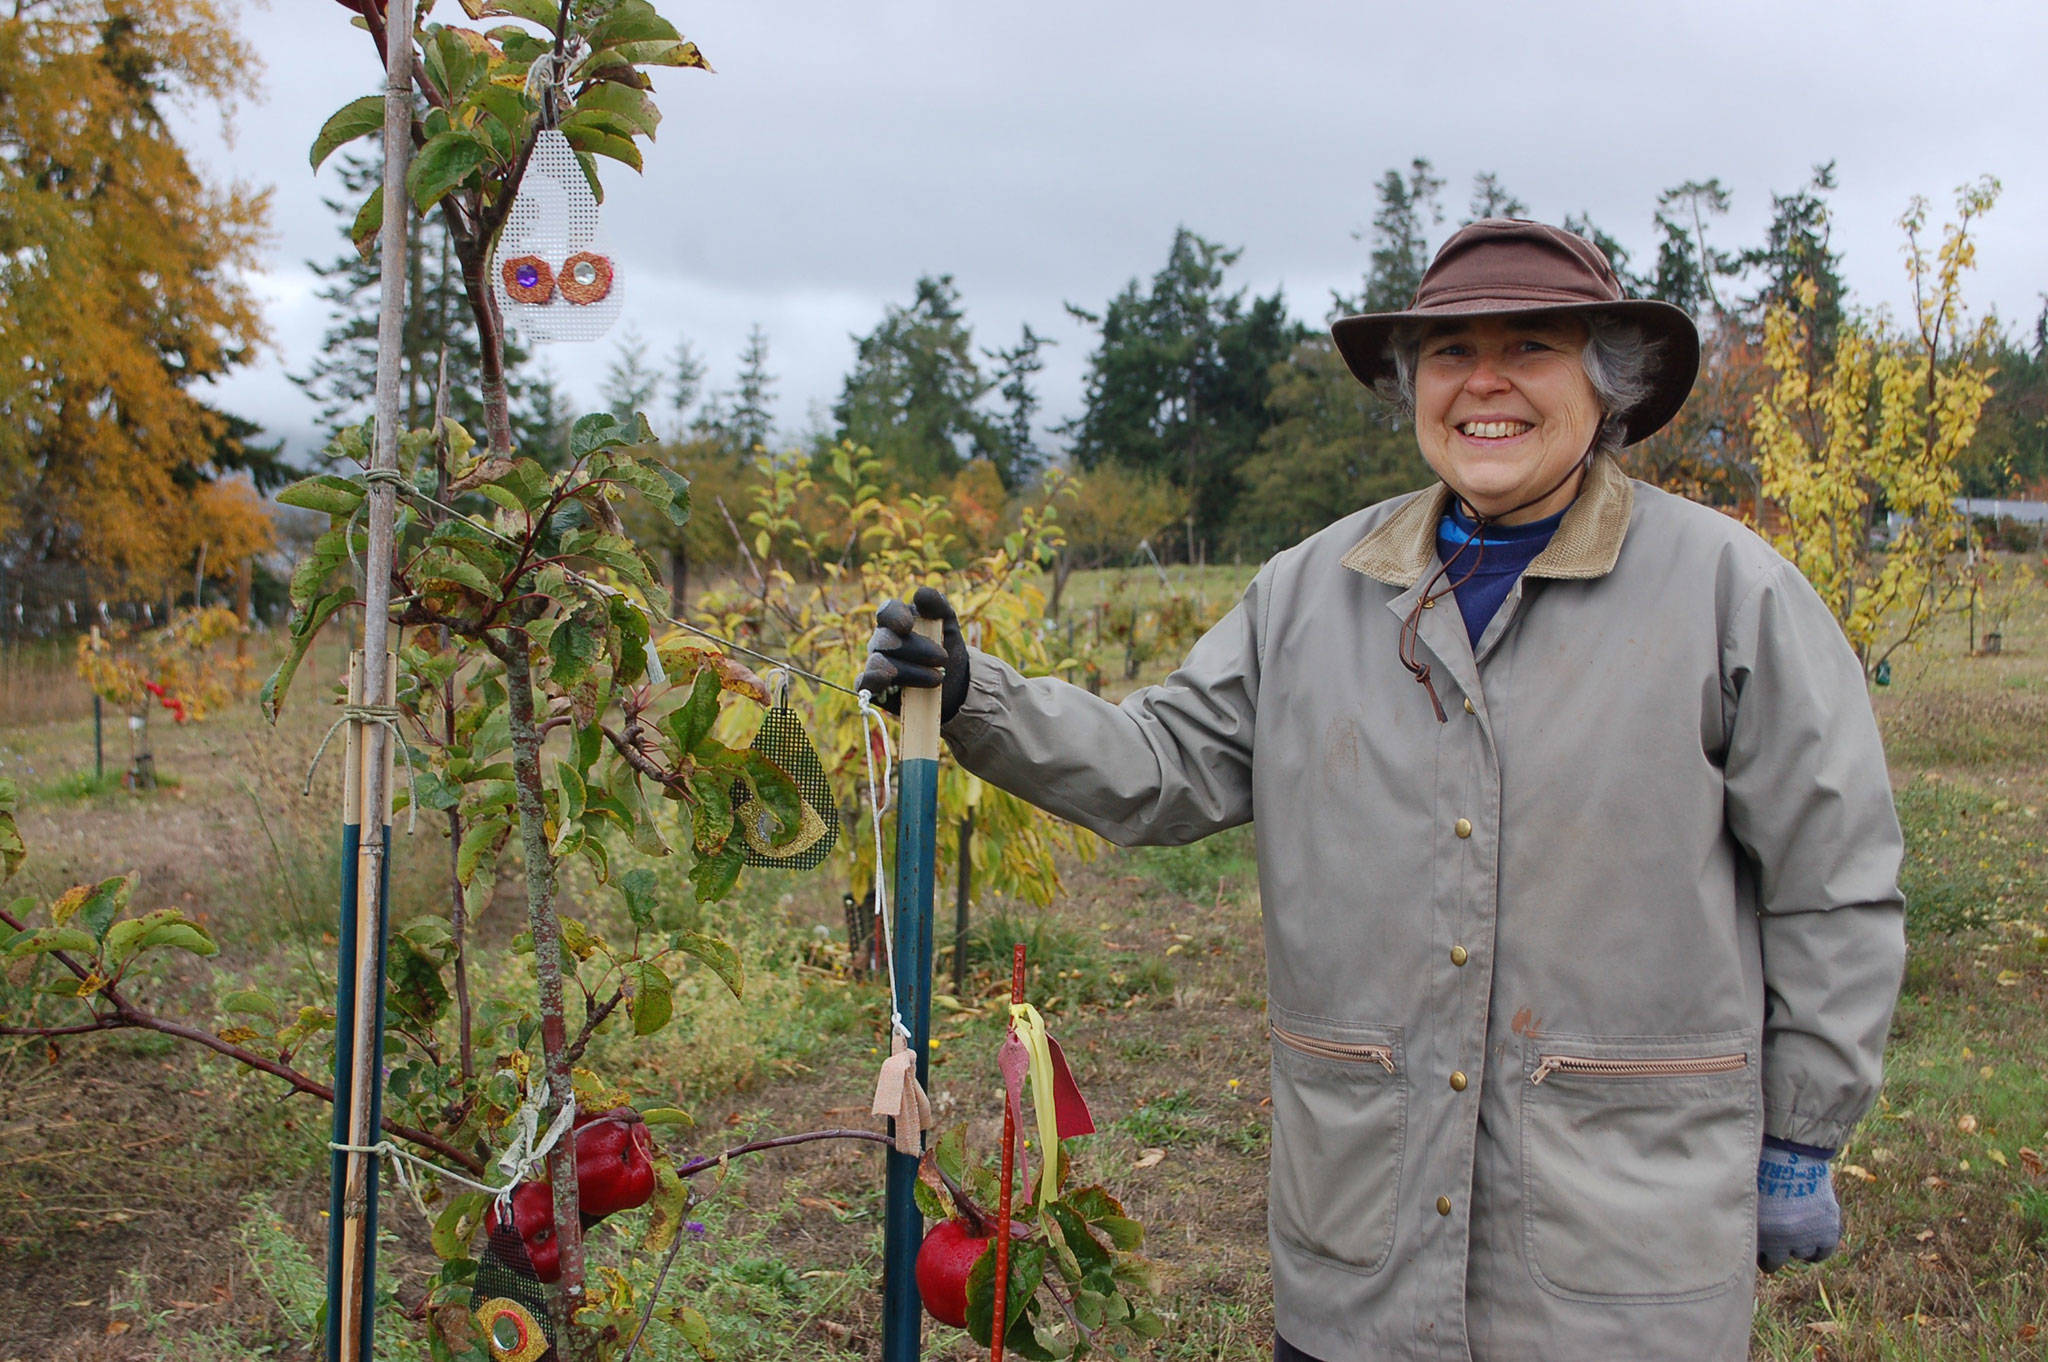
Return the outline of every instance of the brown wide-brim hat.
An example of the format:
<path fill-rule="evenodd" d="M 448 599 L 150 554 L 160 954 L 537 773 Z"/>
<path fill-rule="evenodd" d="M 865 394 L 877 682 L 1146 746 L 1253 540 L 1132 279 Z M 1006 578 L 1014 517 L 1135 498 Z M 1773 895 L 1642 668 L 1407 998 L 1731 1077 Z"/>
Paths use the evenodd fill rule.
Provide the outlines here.
<path fill-rule="evenodd" d="M 1397 378 L 1390 340 L 1403 324 L 1516 313 L 1605 314 L 1639 325 L 1652 343 L 1651 391 L 1627 413 L 1625 444 L 1640 441 L 1664 426 L 1679 411 L 1697 377 L 1700 346 L 1697 328 L 1684 310 L 1660 301 L 1627 298 L 1610 263 L 1599 249 L 1572 231 L 1520 219 L 1483 219 L 1461 229 L 1436 253 L 1408 310 L 1344 317 L 1331 324 L 1332 338 L 1354 376 L 1373 388 Z"/>

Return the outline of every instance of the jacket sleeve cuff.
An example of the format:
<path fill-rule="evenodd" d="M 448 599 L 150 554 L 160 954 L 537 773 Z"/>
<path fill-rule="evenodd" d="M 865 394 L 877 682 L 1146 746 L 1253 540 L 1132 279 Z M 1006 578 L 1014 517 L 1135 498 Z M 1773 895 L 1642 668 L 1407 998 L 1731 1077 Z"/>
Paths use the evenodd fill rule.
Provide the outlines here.
<path fill-rule="evenodd" d="M 1821 1151 L 1814 1157 L 1831 1156 L 1845 1145 L 1857 1122 L 1856 1118 L 1825 1117 L 1777 1106 L 1767 1102 L 1764 1113 L 1765 1143 L 1790 1148 L 1797 1152 Z"/>

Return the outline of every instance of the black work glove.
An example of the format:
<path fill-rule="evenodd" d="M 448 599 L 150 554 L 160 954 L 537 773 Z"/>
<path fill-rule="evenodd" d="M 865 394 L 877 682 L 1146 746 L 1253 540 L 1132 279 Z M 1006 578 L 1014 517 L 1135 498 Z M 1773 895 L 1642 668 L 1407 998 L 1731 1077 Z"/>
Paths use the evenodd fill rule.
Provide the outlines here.
<path fill-rule="evenodd" d="M 899 712 L 901 687 L 941 688 L 941 723 L 952 719 L 966 699 L 969 682 L 968 653 L 957 616 L 941 591 L 928 586 L 918 588 L 911 603 L 890 600 L 877 611 L 877 629 L 870 640 L 868 660 L 857 685 L 891 713 Z M 913 631 L 919 617 L 941 622 L 943 646 Z"/>

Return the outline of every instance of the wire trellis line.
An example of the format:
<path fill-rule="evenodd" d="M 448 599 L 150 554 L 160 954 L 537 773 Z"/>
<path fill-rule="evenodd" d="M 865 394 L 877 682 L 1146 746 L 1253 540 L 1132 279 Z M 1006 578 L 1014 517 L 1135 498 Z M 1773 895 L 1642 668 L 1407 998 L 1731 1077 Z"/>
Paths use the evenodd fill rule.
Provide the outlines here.
<path fill-rule="evenodd" d="M 815 673 L 788 660 L 763 652 L 672 615 L 662 614 L 660 618 L 664 623 L 679 628 L 823 687 L 859 700 L 863 699 L 863 692 Z M 402 480 L 394 483 L 399 492 L 450 514 L 462 517 L 466 522 L 510 547 L 522 548 L 518 541 Z M 593 587 L 603 586 L 581 574 L 565 569 L 571 578 Z"/>

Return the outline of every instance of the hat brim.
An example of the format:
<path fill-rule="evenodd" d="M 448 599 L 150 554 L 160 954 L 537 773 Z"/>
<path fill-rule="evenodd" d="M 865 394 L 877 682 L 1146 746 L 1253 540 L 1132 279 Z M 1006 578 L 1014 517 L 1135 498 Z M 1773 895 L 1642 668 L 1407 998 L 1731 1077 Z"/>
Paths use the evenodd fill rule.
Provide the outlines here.
<path fill-rule="evenodd" d="M 1639 299 L 1603 300 L 1572 303 L 1476 297 L 1403 312 L 1365 314 L 1337 319 L 1331 326 L 1331 336 L 1354 377 L 1374 389 L 1397 378 L 1390 342 L 1393 333 L 1403 325 L 1533 313 L 1573 316 L 1604 314 L 1638 324 L 1655 345 L 1650 393 L 1629 412 L 1624 444 L 1635 444 L 1662 428 L 1676 415 L 1694 387 L 1700 360 L 1700 338 L 1692 318 L 1681 309 L 1662 301 Z"/>

